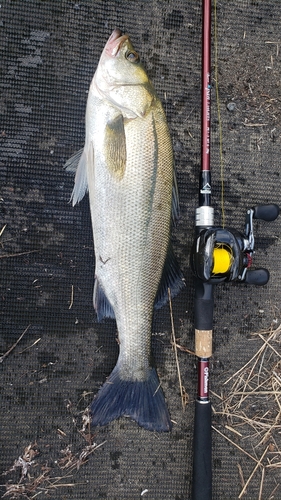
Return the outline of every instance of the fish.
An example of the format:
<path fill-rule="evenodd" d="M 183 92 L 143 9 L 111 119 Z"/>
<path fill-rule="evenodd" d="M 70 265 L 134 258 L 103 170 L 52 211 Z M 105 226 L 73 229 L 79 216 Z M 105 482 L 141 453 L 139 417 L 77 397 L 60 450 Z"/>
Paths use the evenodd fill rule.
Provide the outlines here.
<path fill-rule="evenodd" d="M 130 417 L 142 427 L 151 431 L 171 431 L 172 423 L 151 352 L 151 343 L 153 311 L 168 301 L 168 287 L 173 298 L 185 284 L 170 243 L 171 220 L 178 217 L 179 205 L 174 166 L 172 143 L 163 107 L 128 35 L 115 28 L 103 50 L 89 90 L 85 118 L 85 147 L 70 158 L 65 166 L 68 171 L 76 172 L 74 186 L 71 198 L 74 205 L 80 201 L 88 190 L 92 224 L 95 255 L 95 276 L 93 300 L 98 319 L 115 318 L 117 326 L 119 343 L 119 353 L 116 365 L 96 395 L 90 407 L 92 426 L 105 425 L 121 416 Z"/>

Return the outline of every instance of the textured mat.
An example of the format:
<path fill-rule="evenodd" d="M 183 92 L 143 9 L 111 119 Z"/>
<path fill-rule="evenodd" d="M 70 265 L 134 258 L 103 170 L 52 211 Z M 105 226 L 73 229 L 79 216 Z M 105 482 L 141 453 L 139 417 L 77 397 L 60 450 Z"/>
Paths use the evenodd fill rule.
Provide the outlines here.
<path fill-rule="evenodd" d="M 82 419 L 83 412 L 114 365 L 118 353 L 115 322 L 97 323 L 92 304 L 94 261 L 91 227 L 87 198 L 74 209 L 68 204 L 74 180 L 63 171 L 63 164 L 84 143 L 84 117 L 88 88 L 104 45 L 115 26 L 129 33 L 164 105 L 172 136 L 182 215 L 173 233 L 174 248 L 187 282 L 187 288 L 172 302 L 177 343 L 193 351 L 193 283 L 189 265 L 189 255 L 194 233 L 194 210 L 197 205 L 198 177 L 200 162 L 200 103 L 201 15 L 200 2 L 175 0 L 129 1 L 30 1 L 5 0 L 0 9 L 1 94 L 0 99 L 0 248 L 1 352 L 6 353 L 26 329 L 25 335 L 1 363 L 1 434 L 0 473 L 9 470 L 30 444 L 39 452 L 22 484 L 30 483 L 41 474 L 61 478 L 55 486 L 43 481 L 31 492 L 16 490 L 15 498 L 32 498 L 45 496 L 58 499 L 161 500 L 181 500 L 189 498 L 192 475 L 192 442 L 196 372 L 194 356 L 186 352 L 178 351 L 182 381 L 188 396 L 188 404 L 182 412 L 175 358 L 170 342 L 171 330 L 169 306 L 156 312 L 153 327 L 153 350 L 162 384 L 174 425 L 171 433 L 158 435 L 142 429 L 125 417 L 97 431 L 93 441 L 102 445 L 88 457 L 88 462 L 73 469 L 63 468 L 65 457 L 79 457 L 87 444 Z M 219 96 L 223 131 L 224 194 L 227 225 L 243 230 L 246 209 L 259 203 L 280 203 L 280 98 L 280 27 L 281 5 L 277 0 L 231 0 L 217 3 Z M 261 288 L 234 284 L 218 286 L 215 291 L 215 326 L 211 381 L 212 392 L 220 395 L 225 380 L 248 361 L 261 344 L 249 335 L 280 320 L 280 223 L 281 218 L 273 223 L 256 222 L 255 267 L 266 266 L 272 275 L 269 284 Z M 215 431 L 213 437 L 213 497 L 218 500 L 237 499 L 241 490 L 241 469 L 246 480 L 255 466 L 252 460 Z M 212 174 L 216 223 L 221 220 L 221 187 L 217 109 L 214 87 L 212 93 Z M 260 496 L 261 475 L 258 470 L 249 485 L 245 499 L 280 498 L 278 469 L 268 469 L 263 482 L 263 497 Z M 19 484 L 21 467 L 1 477 L 3 496 L 6 491 L 5 484 Z M 222 416 L 214 415 L 214 425 L 224 432 L 226 423 Z M 243 439 L 229 431 L 228 437 L 243 447 Z M 247 453 L 261 455 L 260 451 L 247 447 Z"/>

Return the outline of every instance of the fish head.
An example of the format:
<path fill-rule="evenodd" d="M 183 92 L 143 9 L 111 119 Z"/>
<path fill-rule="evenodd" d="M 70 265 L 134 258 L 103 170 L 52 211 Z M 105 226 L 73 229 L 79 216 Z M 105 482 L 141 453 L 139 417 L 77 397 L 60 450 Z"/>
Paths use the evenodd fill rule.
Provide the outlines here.
<path fill-rule="evenodd" d="M 103 78 L 106 80 L 107 84 L 130 84 L 134 85 L 139 84 L 143 84 L 149 81 L 148 77 L 140 61 L 139 55 L 135 50 L 128 35 L 126 34 L 122 34 L 119 29 L 115 29 L 109 38 L 104 48 L 99 62 L 98 71 L 102 73 Z"/>
<path fill-rule="evenodd" d="M 152 101 L 155 93 L 151 83 L 140 61 L 139 55 L 135 50 L 128 35 L 122 34 L 119 29 L 115 29 L 109 38 L 103 50 L 93 81 L 94 85 L 100 94 L 107 99 L 113 104 L 123 110 L 123 115 L 132 118 L 136 116 L 144 116 Z M 136 101 L 139 103 L 136 108 Z"/>

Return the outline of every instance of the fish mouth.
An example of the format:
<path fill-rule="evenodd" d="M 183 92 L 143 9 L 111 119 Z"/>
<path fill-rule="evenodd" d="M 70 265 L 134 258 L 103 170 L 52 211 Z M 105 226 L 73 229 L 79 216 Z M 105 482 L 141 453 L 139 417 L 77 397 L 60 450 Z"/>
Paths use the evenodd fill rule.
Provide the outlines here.
<path fill-rule="evenodd" d="M 123 35 L 120 29 L 115 29 L 109 38 L 107 42 L 105 47 L 105 51 L 107 55 L 115 57 L 118 53 L 120 49 L 123 44 L 129 37 L 125 34 Z"/>

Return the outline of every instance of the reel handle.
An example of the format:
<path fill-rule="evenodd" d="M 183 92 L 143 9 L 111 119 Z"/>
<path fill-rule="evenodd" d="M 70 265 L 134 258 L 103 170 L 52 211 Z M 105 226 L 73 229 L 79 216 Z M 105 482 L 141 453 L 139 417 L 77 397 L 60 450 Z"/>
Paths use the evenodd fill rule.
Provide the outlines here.
<path fill-rule="evenodd" d="M 280 210 L 278 205 L 274 204 L 268 204 L 266 205 L 259 205 L 254 208 L 253 209 L 253 218 L 258 219 L 260 219 L 266 221 L 273 221 L 278 217 Z"/>

